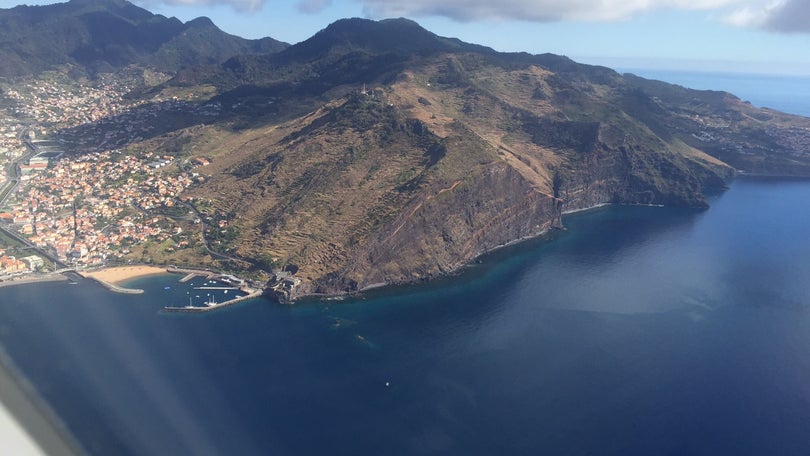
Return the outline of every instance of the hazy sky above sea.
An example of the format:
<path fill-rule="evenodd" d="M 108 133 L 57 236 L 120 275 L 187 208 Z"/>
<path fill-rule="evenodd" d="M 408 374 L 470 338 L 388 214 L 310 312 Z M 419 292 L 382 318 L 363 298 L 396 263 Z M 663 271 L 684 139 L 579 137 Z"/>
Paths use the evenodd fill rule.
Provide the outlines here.
<path fill-rule="evenodd" d="M 489 46 L 500 51 L 549 52 L 569 56 L 579 61 L 617 67 L 793 74 L 810 74 L 810 0 L 437 0 L 132 0 L 153 12 L 187 21 L 200 16 L 208 16 L 226 32 L 248 38 L 268 36 L 292 43 L 302 41 L 335 20 L 347 17 L 409 17 L 435 33 Z M 8 8 L 16 4 L 16 0 L 0 0 L 0 6 Z M 53 1 L 27 0 L 27 4 L 45 4 Z"/>

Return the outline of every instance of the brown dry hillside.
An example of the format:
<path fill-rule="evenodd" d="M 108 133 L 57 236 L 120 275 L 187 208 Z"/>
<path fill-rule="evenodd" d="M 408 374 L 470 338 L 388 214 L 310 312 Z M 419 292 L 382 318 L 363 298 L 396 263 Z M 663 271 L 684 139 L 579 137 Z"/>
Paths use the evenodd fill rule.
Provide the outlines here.
<path fill-rule="evenodd" d="M 348 20 L 337 22 L 311 39 L 274 55 L 233 59 L 217 69 L 186 71 L 158 90 L 196 86 L 215 87 L 213 100 L 226 107 L 219 120 L 197 128 L 183 153 L 213 157 L 206 181 L 189 194 L 228 222 L 227 233 L 217 247 L 268 271 L 285 267 L 303 281 L 289 294 L 290 299 L 314 293 L 330 294 L 357 291 L 368 287 L 423 279 L 455 270 L 486 251 L 561 226 L 563 213 L 604 203 L 655 204 L 705 207 L 704 190 L 719 188 L 737 171 L 808 175 L 809 119 L 757 109 L 726 93 L 696 91 L 576 63 L 562 56 L 507 54 L 433 35 L 412 22 Z"/>
<path fill-rule="evenodd" d="M 371 86 L 363 95 L 360 87 L 310 113 L 279 125 L 230 134 L 211 179 L 193 194 L 212 200 L 222 213 L 229 214 L 239 235 L 230 245 L 243 258 L 259 258 L 276 267 L 294 265 L 304 283 L 296 289 L 297 294 L 354 291 L 377 284 L 405 282 L 455 270 L 487 250 L 561 226 L 561 212 L 604 202 L 702 204 L 701 186 L 704 181 L 718 181 L 727 168 L 690 147 L 672 147 L 627 116 L 617 116 L 635 136 L 617 142 L 614 127 L 593 122 L 568 121 L 551 102 L 553 93 L 545 79 L 553 74 L 534 65 L 509 71 L 486 66 L 463 84 L 442 81 L 449 65 L 461 65 L 476 55 L 439 55 L 401 74 L 392 84 Z M 538 100 L 535 90 L 550 92 Z M 673 176 L 660 176 L 662 165 Z"/>

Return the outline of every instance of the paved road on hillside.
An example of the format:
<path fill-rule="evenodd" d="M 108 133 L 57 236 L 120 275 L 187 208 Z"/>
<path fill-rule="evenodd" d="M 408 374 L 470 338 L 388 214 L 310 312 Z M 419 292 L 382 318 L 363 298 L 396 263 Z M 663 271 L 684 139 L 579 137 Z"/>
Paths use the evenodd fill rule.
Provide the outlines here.
<path fill-rule="evenodd" d="M 31 157 L 35 155 L 39 151 L 38 146 L 29 139 L 29 129 L 22 132 L 22 140 L 28 149 L 26 153 L 9 164 L 7 170 L 7 174 L 10 178 L 6 185 L 0 192 L 0 208 L 2 208 L 20 183 L 20 179 L 19 164 L 26 162 Z M 54 255 L 31 243 L 28 239 L 23 237 L 1 225 L 0 229 L 3 233 L 21 243 L 31 250 L 53 262 L 57 269 L 65 268 L 68 266 L 62 262 Z"/>
<path fill-rule="evenodd" d="M 29 138 L 29 130 L 25 129 L 21 135 L 21 139 L 26 146 L 28 151 L 20 157 L 10 162 L 7 166 L 7 171 L 6 175 L 10 177 L 5 186 L 0 191 L 0 208 L 2 208 L 16 189 L 20 182 L 20 176 L 19 165 L 25 162 L 31 157 L 38 153 L 38 147 Z"/>

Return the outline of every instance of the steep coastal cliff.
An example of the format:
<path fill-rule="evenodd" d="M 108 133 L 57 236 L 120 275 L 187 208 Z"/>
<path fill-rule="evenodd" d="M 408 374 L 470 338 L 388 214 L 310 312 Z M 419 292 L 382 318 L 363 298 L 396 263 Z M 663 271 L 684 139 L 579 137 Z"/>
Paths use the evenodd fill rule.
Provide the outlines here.
<path fill-rule="evenodd" d="M 154 113 L 145 137 L 131 144 L 123 135 L 116 143 L 123 149 L 172 153 L 179 163 L 211 162 L 196 170 L 195 185 L 181 196 L 201 219 L 204 233 L 196 250 L 212 266 L 246 270 L 268 282 L 285 302 L 312 294 L 327 295 L 356 292 L 371 287 L 422 280 L 455 271 L 490 250 L 564 226 L 564 213 L 608 203 L 707 207 L 705 192 L 721 189 L 736 172 L 810 176 L 810 119 L 756 108 L 727 93 L 692 90 L 575 62 L 562 56 L 505 53 L 433 34 L 405 19 L 378 21 L 352 19 L 338 21 L 309 39 L 273 54 L 236 56 L 219 65 L 185 67 L 167 81 L 129 95 L 143 98 L 140 108 Z M 164 109 L 167 98 L 185 97 L 183 107 L 201 106 L 197 113 Z M 65 136 L 87 140 L 96 129 L 81 125 Z M 124 123 L 142 117 L 123 114 L 116 120 Z"/>
<path fill-rule="evenodd" d="M 236 236 L 222 247 L 263 268 L 292 271 L 299 282 L 280 291 L 285 301 L 316 293 L 326 295 L 355 292 L 375 286 L 421 280 L 454 271 L 492 249 L 563 226 L 563 213 L 608 203 L 707 207 L 705 191 L 722 189 L 738 169 L 768 169 L 762 162 L 750 158 L 766 148 L 774 170 L 805 173 L 810 158 L 800 144 L 807 142 L 810 120 L 759 110 L 726 93 L 696 91 L 621 75 L 606 68 L 577 64 L 563 57 L 549 55 L 501 54 L 488 49 L 446 41 L 407 21 L 376 22 L 357 20 L 340 23 L 274 57 L 239 63 L 250 72 L 226 65 L 221 75 L 207 74 L 204 82 L 221 81 L 220 99 L 244 104 L 230 113 L 233 120 L 203 128 L 207 143 L 195 145 L 215 161 L 206 182 L 190 195 L 209 202 L 226 216 Z M 352 34 L 353 24 L 371 35 L 392 28 L 417 36 L 407 48 L 362 47 Z M 268 77 L 272 74 L 296 74 L 296 86 Z M 345 62 L 340 77 L 326 70 Z M 776 131 L 794 140 L 770 141 Z M 259 109 L 260 99 L 269 100 L 266 109 Z"/>

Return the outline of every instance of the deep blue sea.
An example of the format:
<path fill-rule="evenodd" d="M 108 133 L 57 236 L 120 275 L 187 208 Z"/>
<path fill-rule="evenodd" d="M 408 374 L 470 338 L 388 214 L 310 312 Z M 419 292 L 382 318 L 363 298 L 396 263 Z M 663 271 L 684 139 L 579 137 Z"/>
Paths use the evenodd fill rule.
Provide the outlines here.
<path fill-rule="evenodd" d="M 188 295 L 176 276 L 142 279 L 130 284 L 147 289 L 144 295 L 115 295 L 94 284 L 40 284 L 0 289 L 0 339 L 30 380 L 92 454 L 348 454 L 603 454 L 608 455 L 695 454 L 807 455 L 810 448 L 810 181 L 742 179 L 737 181 L 705 211 L 643 207 L 610 207 L 568 217 L 566 231 L 497 252 L 458 277 L 340 302 L 307 303 L 288 308 L 262 299 L 203 315 L 162 313 L 164 304 L 182 304 Z"/>
<path fill-rule="evenodd" d="M 810 455 L 810 181 L 744 178 L 710 201 L 712 207 L 706 211 L 651 207 L 608 207 L 566 217 L 567 229 L 493 253 L 458 276 L 341 301 L 311 302 L 288 307 L 261 298 L 208 314 L 169 314 L 160 310 L 166 305 L 185 305 L 194 292 L 172 275 L 140 279 L 127 284 L 147 290 L 143 295 L 116 295 L 92 283 L 52 283 L 0 288 L 0 341 L 30 381 L 91 454 L 102 455 L 428 455 Z"/>

